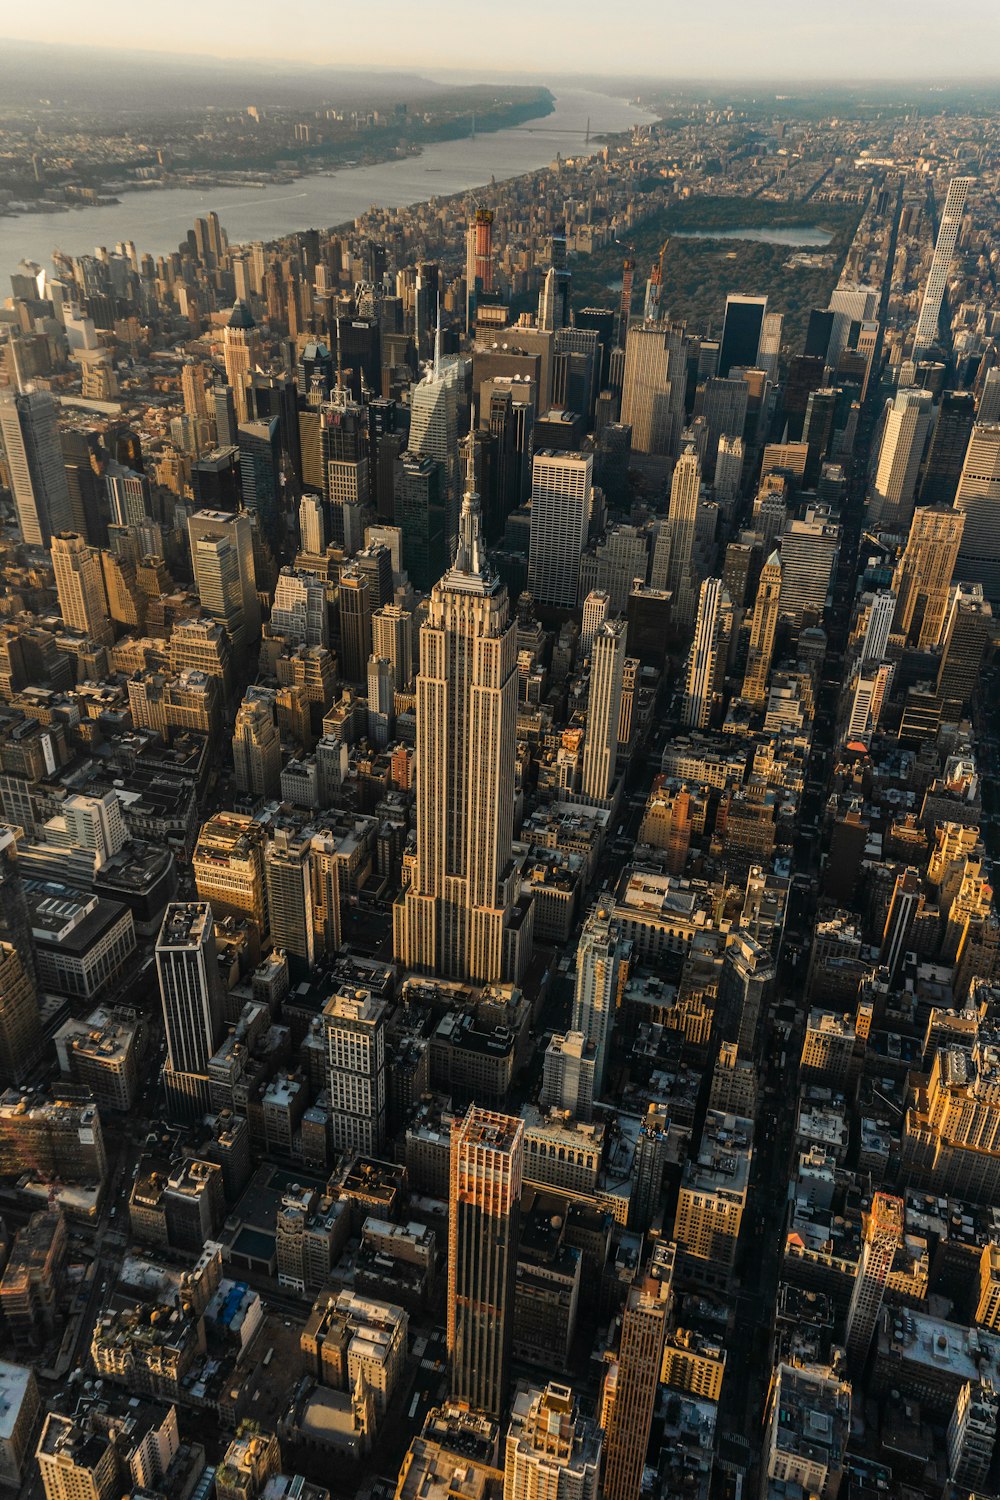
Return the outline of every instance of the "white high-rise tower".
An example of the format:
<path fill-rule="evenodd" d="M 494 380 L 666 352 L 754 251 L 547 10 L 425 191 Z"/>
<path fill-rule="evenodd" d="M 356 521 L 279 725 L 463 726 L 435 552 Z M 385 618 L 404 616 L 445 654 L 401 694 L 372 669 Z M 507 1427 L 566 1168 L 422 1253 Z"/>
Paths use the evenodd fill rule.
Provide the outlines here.
<path fill-rule="evenodd" d="M 530 948 L 530 919 L 515 924 L 515 880 L 511 856 L 516 748 L 516 630 L 510 619 L 506 587 L 491 570 L 481 545 L 479 501 L 470 457 L 455 564 L 433 588 L 427 620 L 420 629 L 420 668 L 417 683 L 417 854 L 413 878 L 394 908 L 394 946 L 397 959 L 409 968 L 453 977 L 487 981 L 520 976 Z"/>
<path fill-rule="evenodd" d="M 954 254 L 968 192 L 975 179 L 957 176 L 950 183 L 941 217 L 938 235 L 914 339 L 913 356 L 917 356 L 936 342 L 938 335 L 940 313 L 949 270 Z"/>

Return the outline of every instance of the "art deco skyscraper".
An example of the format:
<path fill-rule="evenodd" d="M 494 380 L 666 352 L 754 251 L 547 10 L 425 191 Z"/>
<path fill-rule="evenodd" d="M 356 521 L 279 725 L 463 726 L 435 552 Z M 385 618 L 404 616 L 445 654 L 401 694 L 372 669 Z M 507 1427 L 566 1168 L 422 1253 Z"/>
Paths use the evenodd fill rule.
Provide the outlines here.
<path fill-rule="evenodd" d="M 247 386 L 258 359 L 258 347 L 257 326 L 249 307 L 243 300 L 237 300 L 223 333 L 224 347 L 223 351 L 227 381 L 232 390 L 237 423 L 245 423 L 248 419 Z"/>
<path fill-rule="evenodd" d="M 965 524 L 964 512 L 943 507 L 922 507 L 915 510 L 905 548 L 895 570 L 892 587 L 898 599 L 893 629 L 908 639 L 914 638 L 919 650 L 929 650 L 938 644 L 943 629 L 949 598 L 950 584 L 955 568 Z"/>
<path fill-rule="evenodd" d="M 71 630 L 78 631 L 89 639 L 107 645 L 114 643 L 100 553 L 76 533 L 64 532 L 52 537 L 51 556 L 61 614 L 64 622 Z"/>
<path fill-rule="evenodd" d="M 937 240 L 915 334 L 913 349 L 914 359 L 935 343 L 938 337 L 940 314 L 949 271 L 954 254 L 968 192 L 975 179 L 958 176 L 951 181 L 941 216 Z"/>
<path fill-rule="evenodd" d="M 606 1500 L 638 1500 L 660 1374 L 670 1300 L 670 1276 L 645 1275 L 630 1287 L 622 1319 L 621 1340 L 617 1365 L 604 1385 L 605 1465 L 602 1493 Z"/>
<path fill-rule="evenodd" d="M 614 620 L 600 624 L 594 635 L 591 650 L 590 684 L 582 774 L 582 793 L 585 800 L 596 805 L 607 802 L 610 797 L 615 774 L 626 648 L 626 620 Z"/>
<path fill-rule="evenodd" d="M 397 959 L 407 967 L 450 977 L 489 980 L 519 977 L 530 943 L 530 923 L 514 927 L 514 874 L 511 866 L 516 740 L 516 630 L 510 619 L 506 587 L 492 572 L 481 546 L 479 500 L 470 471 L 462 512 L 459 543 L 453 566 L 433 588 L 427 620 L 420 629 L 420 669 L 417 681 L 417 858 L 413 878 L 394 908 L 394 946 Z"/>
<path fill-rule="evenodd" d="M 26 545 L 47 547 L 54 532 L 73 529 L 74 519 L 70 494 L 56 420 L 56 403 L 49 391 L 7 392 L 0 393 L 0 430 L 7 459 L 15 505 L 22 536 Z"/>
<path fill-rule="evenodd" d="M 774 651 L 775 633 L 780 612 L 781 568 L 780 558 L 777 552 L 773 552 L 762 569 L 752 619 L 747 665 L 742 690 L 742 697 L 756 706 L 763 704 L 767 697 L 767 683 Z"/>
<path fill-rule="evenodd" d="M 673 592 L 673 616 L 681 621 L 690 624 L 694 617 L 697 594 L 697 581 L 693 572 L 693 556 L 701 482 L 701 466 L 694 447 L 688 447 L 678 460 L 673 472 L 667 522 L 670 544 L 666 586 Z"/>
<path fill-rule="evenodd" d="M 857 1367 L 863 1365 L 868 1353 L 893 1260 L 903 1232 L 903 1201 L 886 1193 L 875 1193 L 869 1213 L 864 1218 L 864 1240 L 849 1307 L 846 1328 L 846 1347 L 849 1359 Z"/>
<path fill-rule="evenodd" d="M 502 1414 L 508 1379 L 512 1330 L 523 1157 L 524 1127 L 522 1119 L 472 1107 L 464 1119 L 453 1122 L 451 1143 L 448 1263 L 448 1350 L 452 1364 L 452 1397 L 497 1418 Z"/>

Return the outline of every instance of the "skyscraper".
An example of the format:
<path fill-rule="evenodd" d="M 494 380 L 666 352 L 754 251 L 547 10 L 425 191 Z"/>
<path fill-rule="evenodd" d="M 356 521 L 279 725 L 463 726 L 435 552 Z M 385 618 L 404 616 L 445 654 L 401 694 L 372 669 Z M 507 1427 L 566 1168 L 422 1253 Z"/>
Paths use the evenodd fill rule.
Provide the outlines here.
<path fill-rule="evenodd" d="M 277 551 L 283 540 L 281 510 L 281 457 L 279 439 L 279 418 L 272 415 L 269 419 L 244 422 L 238 428 L 242 496 L 244 508 L 256 517 L 259 530 Z"/>
<path fill-rule="evenodd" d="M 410 612 L 395 604 L 387 604 L 375 611 L 372 617 L 372 650 L 374 655 L 389 662 L 392 668 L 395 691 L 409 692 L 413 682 L 413 618 Z"/>
<path fill-rule="evenodd" d="M 256 590 L 251 523 L 248 515 L 202 510 L 188 517 L 188 533 L 196 586 L 205 611 L 225 626 L 235 654 L 243 654 L 260 636 L 260 607 Z"/>
<path fill-rule="evenodd" d="M 890 531 L 905 528 L 912 514 L 916 482 L 931 420 L 932 392 L 922 389 L 910 389 L 899 392 L 885 413 L 881 442 L 868 502 L 868 525 Z"/>
<path fill-rule="evenodd" d="M 406 450 L 394 462 L 394 518 L 403 535 L 403 564 L 415 587 L 424 592 L 431 590 L 447 567 L 445 468 L 436 458 Z"/>
<path fill-rule="evenodd" d="M 232 391 L 233 403 L 237 424 L 245 423 L 248 419 L 247 385 L 259 358 L 257 326 L 249 307 L 243 300 L 237 300 L 234 304 L 229 321 L 223 331 L 223 353 L 227 382 Z M 219 441 L 225 441 L 220 434 Z"/>
<path fill-rule="evenodd" d="M 571 1387 L 551 1382 L 544 1389 L 520 1388 L 515 1398 L 505 1445 L 504 1482 L 503 1500 L 598 1500 L 602 1434 L 580 1416 Z"/>
<path fill-rule="evenodd" d="M 156 943 L 156 960 L 167 1045 L 165 1077 L 169 1095 L 189 1101 L 192 1107 L 208 1107 L 207 1073 L 208 1063 L 220 1039 L 222 1023 L 222 1005 L 212 910 L 204 901 L 168 904 Z"/>
<path fill-rule="evenodd" d="M 725 378 L 732 367 L 756 368 L 767 306 L 767 297 L 762 297 L 731 294 L 726 299 L 725 315 L 720 348 L 718 375 Z"/>
<path fill-rule="evenodd" d="M 21 1084 L 40 1057 L 43 1041 L 38 997 L 32 970 L 17 949 L 8 942 L 0 941 L 0 1088 Z"/>
<path fill-rule="evenodd" d="M 634 325 L 627 332 L 623 378 L 621 422 L 631 428 L 633 452 L 665 455 L 675 450 L 683 424 L 687 350 L 686 341 L 680 329 Z"/>
<path fill-rule="evenodd" d="M 964 511 L 943 507 L 920 507 L 915 510 L 904 550 L 896 566 L 893 578 L 893 589 L 897 597 L 894 629 L 923 650 L 933 649 L 940 641 L 947 609 L 951 579 L 954 575 L 966 519 Z"/>
<path fill-rule="evenodd" d="M 480 296 L 484 293 L 491 294 L 493 285 L 492 233 L 494 215 L 492 209 L 480 207 L 475 210 L 467 230 L 466 281 L 467 286 L 466 319 L 466 328 L 469 332 L 474 325 Z"/>
<path fill-rule="evenodd" d="M 380 1152 L 384 1144 L 387 1100 L 385 1053 L 386 1003 L 368 991 L 352 986 L 336 992 L 323 1006 L 323 1023 L 326 1039 L 327 1084 L 331 1107 L 332 1144 L 335 1150 L 357 1152 L 370 1156 Z"/>
<path fill-rule="evenodd" d="M 423 377 L 412 389 L 410 407 L 409 451 L 419 457 L 435 459 L 441 465 L 441 497 L 444 508 L 444 531 L 447 547 L 453 551 L 458 527 L 458 508 L 460 481 L 458 462 L 458 417 L 461 365 L 455 360 L 443 361 L 441 353 L 441 331 L 439 318 L 433 363 L 427 368 Z"/>
<path fill-rule="evenodd" d="M 955 499 L 955 509 L 965 515 L 965 525 L 957 562 L 957 576 L 965 582 L 982 583 L 984 593 L 991 603 L 1000 603 L 1000 423 L 976 425 L 973 429 Z"/>
<path fill-rule="evenodd" d="M 47 547 L 53 533 L 72 530 L 74 524 L 72 505 L 56 421 L 56 404 L 52 395 L 45 390 L 23 392 L 7 390 L 0 393 L 0 427 L 21 534 L 26 545 Z"/>
<path fill-rule="evenodd" d="M 945 391 L 941 399 L 929 447 L 920 490 L 921 505 L 953 505 L 975 419 L 975 399 L 971 391 Z"/>
<path fill-rule="evenodd" d="M 752 620 L 747 663 L 742 690 L 742 697 L 756 706 L 763 704 L 767 697 L 767 683 L 774 651 L 775 637 L 780 610 L 781 578 L 781 561 L 777 552 L 772 552 L 761 572 Z"/>
<path fill-rule="evenodd" d="M 114 636 L 109 617 L 109 610 L 100 553 L 75 532 L 64 532 L 53 536 L 51 547 L 52 562 L 62 618 L 68 627 L 101 644 L 112 645 Z"/>
<path fill-rule="evenodd" d="M 596 629 L 592 643 L 590 680 L 581 787 L 584 800 L 595 805 L 609 802 L 615 774 L 627 631 L 626 620 L 606 621 Z"/>
<path fill-rule="evenodd" d="M 506 588 L 493 573 L 481 548 L 479 502 L 470 472 L 463 506 L 460 538 L 454 564 L 432 590 L 428 616 L 420 631 L 420 670 L 417 682 L 417 857 L 413 878 L 394 907 L 394 946 L 397 959 L 408 967 L 449 976 L 488 980 L 518 977 L 530 943 L 530 921 L 515 923 L 512 848 L 516 728 L 516 629 L 510 620 Z"/>
<path fill-rule="evenodd" d="M 264 690 L 250 688 L 236 713 L 233 740 L 233 753 L 236 783 L 242 794 L 259 801 L 278 794 L 281 768 L 281 752 L 280 737 L 275 718 L 273 695 Z"/>
<path fill-rule="evenodd" d="M 868 615 L 860 658 L 862 663 L 882 660 L 886 656 L 888 643 L 896 610 L 896 597 L 891 589 L 883 589 L 876 592 L 871 598 L 868 608 Z"/>
<path fill-rule="evenodd" d="M 968 193 L 975 179 L 957 176 L 950 182 L 941 216 L 937 239 L 915 333 L 913 348 L 914 359 L 937 342 L 939 332 L 940 314 L 948 277 L 957 242 Z"/>
<path fill-rule="evenodd" d="M 618 1359 L 605 1384 L 605 1463 L 602 1493 L 606 1500 L 638 1500 L 659 1381 L 670 1301 L 670 1276 L 647 1275 L 636 1280 L 629 1289 L 623 1315 Z"/>
<path fill-rule="evenodd" d="M 682 709 L 682 722 L 693 727 L 704 728 L 709 725 L 713 704 L 722 688 L 733 626 L 733 607 L 721 579 L 709 578 L 702 584 L 693 640 L 687 663 L 685 692 Z"/>
<path fill-rule="evenodd" d="M 508 1380 L 513 1317 L 524 1142 L 523 1120 L 472 1106 L 465 1117 L 452 1123 L 448 1244 L 448 1309 L 447 1334 L 454 1398 L 497 1418 L 503 1412 Z"/>
<path fill-rule="evenodd" d="M 584 923 L 576 954 L 576 975 L 571 1030 L 581 1033 L 594 1048 L 594 1099 L 600 1098 L 603 1091 L 612 1029 L 616 1013 L 628 976 L 633 946 L 624 936 L 607 907 L 598 905 L 591 912 Z"/>
<path fill-rule="evenodd" d="M 864 1217 L 864 1239 L 847 1316 L 846 1331 L 846 1347 L 849 1359 L 857 1369 L 863 1365 L 870 1347 L 890 1270 L 903 1233 L 903 1200 L 885 1193 L 874 1194 L 870 1210 Z"/>
<path fill-rule="evenodd" d="M 583 603 L 581 632 L 578 645 L 578 658 L 582 663 L 590 653 L 594 638 L 598 629 L 609 617 L 611 600 L 607 590 L 595 589 L 588 594 Z"/>
<path fill-rule="evenodd" d="M 580 559 L 589 531 L 593 498 L 592 475 L 593 455 L 541 449 L 533 456 L 532 477 L 528 586 L 533 598 L 540 604 L 568 608 L 576 607 L 579 582 Z"/>
<path fill-rule="evenodd" d="M 701 485 L 701 467 L 695 448 L 689 445 L 681 455 L 674 467 L 666 526 L 669 532 L 669 557 L 666 586 L 673 594 L 672 613 L 677 620 L 690 625 L 694 618 L 697 594 L 697 583 L 693 569 L 694 546 Z"/>
<path fill-rule="evenodd" d="M 316 943 L 311 874 L 311 830 L 302 831 L 279 827 L 267 844 L 264 853 L 270 933 L 273 945 L 287 954 L 292 967 L 304 976 L 313 967 L 316 957 Z"/>
<path fill-rule="evenodd" d="M 342 673 L 349 682 L 360 683 L 366 681 L 367 663 L 372 650 L 372 603 L 368 580 L 353 561 L 342 569 L 339 583 L 338 596 L 340 619 Z"/>
<path fill-rule="evenodd" d="M 199 899 L 210 905 L 216 919 L 221 920 L 228 916 L 247 918 L 254 924 L 261 939 L 267 931 L 267 905 L 264 866 L 265 828 L 253 818 L 223 809 L 210 817 L 202 826 L 192 859 L 192 867 Z"/>

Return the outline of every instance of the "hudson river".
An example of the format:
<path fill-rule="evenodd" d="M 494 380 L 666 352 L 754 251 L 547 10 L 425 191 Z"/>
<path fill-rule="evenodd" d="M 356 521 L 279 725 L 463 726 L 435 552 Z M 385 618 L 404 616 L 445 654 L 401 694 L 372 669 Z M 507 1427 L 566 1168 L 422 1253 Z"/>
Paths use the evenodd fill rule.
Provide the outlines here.
<path fill-rule="evenodd" d="M 568 89 L 557 96 L 554 112 L 539 120 L 469 139 L 440 142 L 426 147 L 419 156 L 313 176 L 259 190 L 238 188 L 140 190 L 124 193 L 119 203 L 105 207 L 73 209 L 65 213 L 0 218 L 0 277 L 4 284 L 21 259 L 34 260 L 49 270 L 53 248 L 75 256 L 131 239 L 140 253 L 165 254 L 175 250 L 196 218 L 216 209 L 232 242 L 275 239 L 310 226 L 323 229 L 350 221 L 374 204 L 393 208 L 467 190 L 544 167 L 555 158 L 598 151 L 595 135 L 623 130 L 654 116 L 611 95 Z M 591 137 L 589 148 L 584 143 L 589 118 Z M 0 285 L 0 300 L 10 291 L 8 285 Z"/>

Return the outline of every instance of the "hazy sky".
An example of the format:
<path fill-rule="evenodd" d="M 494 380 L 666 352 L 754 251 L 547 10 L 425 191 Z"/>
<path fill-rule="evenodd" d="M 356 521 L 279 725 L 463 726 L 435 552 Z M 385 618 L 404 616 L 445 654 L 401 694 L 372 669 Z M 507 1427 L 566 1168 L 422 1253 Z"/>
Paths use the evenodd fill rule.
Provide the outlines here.
<path fill-rule="evenodd" d="M 158 5 L 112 0 L 81 8 L 78 0 L 42 0 L 38 7 L 9 4 L 0 20 L 0 35 L 24 40 L 79 43 L 234 56 L 306 57 L 316 63 L 404 65 L 426 71 L 434 66 L 472 70 L 505 69 L 544 77 L 561 71 L 599 72 L 668 78 L 784 78 L 791 82 L 820 77 L 843 79 L 1000 77 L 1000 0 L 836 0 L 631 0 L 623 5 L 604 0 L 376 0 L 370 5 L 338 6 L 324 0 L 169 0 Z"/>

